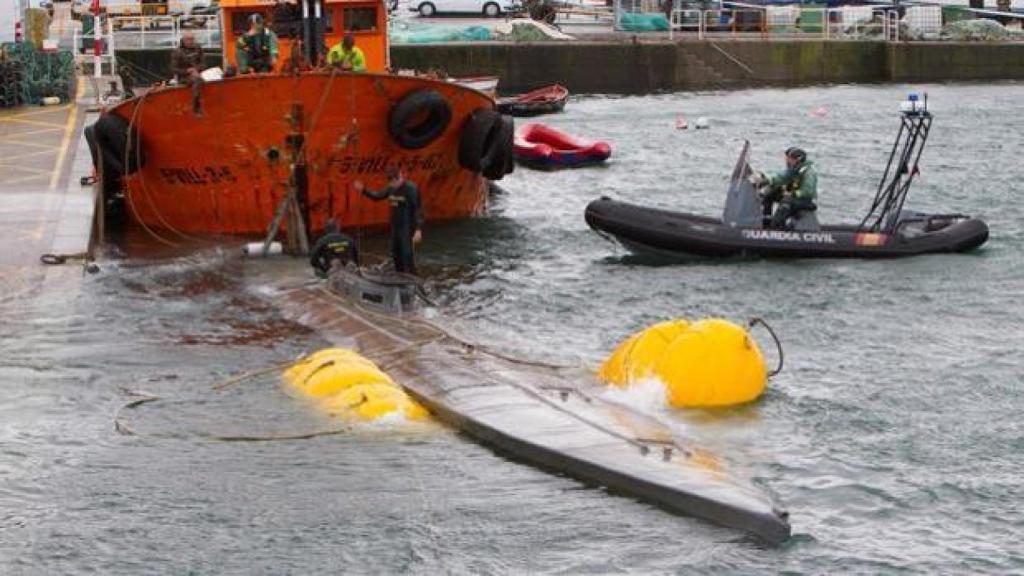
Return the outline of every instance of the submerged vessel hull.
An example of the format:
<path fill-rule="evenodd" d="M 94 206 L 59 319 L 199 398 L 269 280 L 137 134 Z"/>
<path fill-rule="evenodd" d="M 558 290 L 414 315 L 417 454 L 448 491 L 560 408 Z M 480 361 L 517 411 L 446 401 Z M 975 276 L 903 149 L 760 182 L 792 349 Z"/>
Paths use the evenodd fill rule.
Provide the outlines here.
<path fill-rule="evenodd" d="M 623 405 L 605 399 L 592 388 L 551 370 L 531 369 L 468 345 L 422 320 L 389 316 L 368 310 L 324 288 L 304 287 L 287 291 L 274 300 L 290 315 L 307 325 L 327 332 L 337 344 L 351 347 L 387 367 L 388 373 L 437 418 L 511 457 L 649 502 L 672 511 L 750 533 L 772 544 L 786 540 L 791 532 L 787 513 L 776 508 L 765 494 L 729 473 L 723 461 L 687 443 L 658 420 Z"/>

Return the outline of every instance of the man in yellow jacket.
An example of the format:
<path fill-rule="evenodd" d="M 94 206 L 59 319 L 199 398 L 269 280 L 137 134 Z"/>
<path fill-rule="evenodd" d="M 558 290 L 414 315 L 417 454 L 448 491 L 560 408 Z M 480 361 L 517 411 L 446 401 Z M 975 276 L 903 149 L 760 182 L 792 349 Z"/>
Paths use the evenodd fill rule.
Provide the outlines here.
<path fill-rule="evenodd" d="M 358 72 L 366 72 L 366 66 L 365 57 L 362 50 L 354 44 L 354 36 L 350 33 L 345 35 L 341 43 L 331 48 L 327 55 L 327 65 L 340 67 L 343 71 Z"/>

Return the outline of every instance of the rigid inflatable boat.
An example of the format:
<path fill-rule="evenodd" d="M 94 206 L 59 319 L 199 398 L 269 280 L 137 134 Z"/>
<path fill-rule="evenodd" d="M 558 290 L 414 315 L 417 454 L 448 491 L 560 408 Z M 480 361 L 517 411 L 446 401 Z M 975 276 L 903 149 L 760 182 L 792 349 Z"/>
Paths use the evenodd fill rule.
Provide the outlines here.
<path fill-rule="evenodd" d="M 547 169 L 566 167 L 580 167 L 602 163 L 611 155 L 611 147 L 607 142 L 588 140 L 576 137 L 539 123 L 531 123 L 523 126 L 516 131 L 514 142 L 515 159 L 521 163 L 534 168 Z"/>
<path fill-rule="evenodd" d="M 372 286 L 367 277 L 351 268 L 333 270 L 326 284 L 277 289 L 274 300 L 287 315 L 323 333 L 336 345 L 351 348 L 387 368 L 388 375 L 441 421 L 518 460 L 658 505 L 668 510 L 747 532 L 773 544 L 787 540 L 791 532 L 788 515 L 752 484 L 730 473 L 727 466 L 687 441 L 657 419 L 603 397 L 594 385 L 581 384 L 587 375 L 571 378 L 563 371 L 552 368 L 531 367 L 470 344 L 422 318 L 408 302 L 408 287 L 400 283 Z"/>
<path fill-rule="evenodd" d="M 880 185 L 868 213 L 857 225 L 820 225 L 814 211 L 801 213 L 784 229 L 769 229 L 764 226 L 758 193 L 750 181 L 749 141 L 744 147 L 733 173 L 723 216 L 716 218 L 635 205 L 603 197 L 590 203 L 585 210 L 585 218 L 590 227 L 613 238 L 633 252 L 710 257 L 722 257 L 742 255 L 780 257 L 837 257 L 880 258 L 972 250 L 987 241 L 989 230 L 984 222 L 962 214 L 925 214 L 902 209 L 909 189 L 918 171 L 918 162 L 928 135 L 932 118 L 924 103 L 914 98 L 904 104 L 901 128 Z"/>

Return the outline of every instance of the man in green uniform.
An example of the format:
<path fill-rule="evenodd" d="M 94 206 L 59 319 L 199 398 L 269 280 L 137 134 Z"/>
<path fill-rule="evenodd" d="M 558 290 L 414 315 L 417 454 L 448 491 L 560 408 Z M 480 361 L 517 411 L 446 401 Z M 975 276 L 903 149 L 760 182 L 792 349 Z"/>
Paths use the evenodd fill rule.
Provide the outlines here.
<path fill-rule="evenodd" d="M 342 232 L 335 220 L 331 219 L 326 223 L 324 233 L 312 248 L 310 262 L 317 276 L 325 279 L 335 265 L 339 265 L 343 268 L 350 264 L 358 268 L 359 264 L 358 253 L 355 241 L 351 236 Z"/>
<path fill-rule="evenodd" d="M 276 34 L 272 31 L 265 28 L 263 17 L 259 14 L 252 14 L 250 18 L 250 29 L 243 35 L 239 37 L 236 46 L 236 57 L 239 73 L 244 74 L 252 72 L 262 73 L 271 72 L 278 56 L 278 46 Z"/>
<path fill-rule="evenodd" d="M 765 189 L 760 192 L 762 202 L 765 225 L 770 228 L 781 229 L 786 227 L 790 218 L 797 217 L 801 212 L 816 210 L 817 174 L 812 162 L 807 159 L 806 152 L 800 148 L 792 147 L 785 151 L 787 170 L 768 176 L 759 172 L 751 176 L 751 181 L 756 187 Z M 773 213 L 772 209 L 776 203 L 778 204 Z"/>
<path fill-rule="evenodd" d="M 387 166 L 386 174 L 388 179 L 388 186 L 379 191 L 368 190 L 360 179 L 352 183 L 356 191 L 374 200 L 387 200 L 391 206 L 390 220 L 391 230 L 391 249 L 395 271 L 416 274 L 413 247 L 422 240 L 422 227 L 424 219 L 420 195 L 416 185 L 405 179 L 404 171 L 396 165 Z"/>
<path fill-rule="evenodd" d="M 343 71 L 358 72 L 367 72 L 364 52 L 358 47 L 354 45 L 354 36 L 350 33 L 345 35 L 341 43 L 331 48 L 327 55 L 327 65 L 340 67 Z"/>

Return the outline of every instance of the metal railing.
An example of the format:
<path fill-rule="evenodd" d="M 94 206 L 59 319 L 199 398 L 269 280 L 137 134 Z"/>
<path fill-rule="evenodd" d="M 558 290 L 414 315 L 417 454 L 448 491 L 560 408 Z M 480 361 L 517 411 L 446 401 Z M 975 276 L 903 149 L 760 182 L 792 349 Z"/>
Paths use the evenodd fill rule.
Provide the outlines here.
<path fill-rule="evenodd" d="M 187 33 L 192 34 L 199 45 L 208 48 L 220 46 L 220 28 L 218 15 L 187 16 L 137 16 L 113 17 L 108 19 L 113 27 L 113 35 L 118 38 L 118 44 L 124 47 L 139 48 L 172 48 L 178 46 L 183 35 Z"/>
<path fill-rule="evenodd" d="M 734 37 L 755 38 L 900 41 L 900 25 L 909 27 L 896 10 L 866 6 L 851 6 L 835 8 L 803 7 L 798 5 L 732 9 L 727 8 L 703 10 L 693 9 L 673 9 L 669 21 L 669 37 L 673 40 L 679 37 L 694 37 L 699 40 Z"/>

